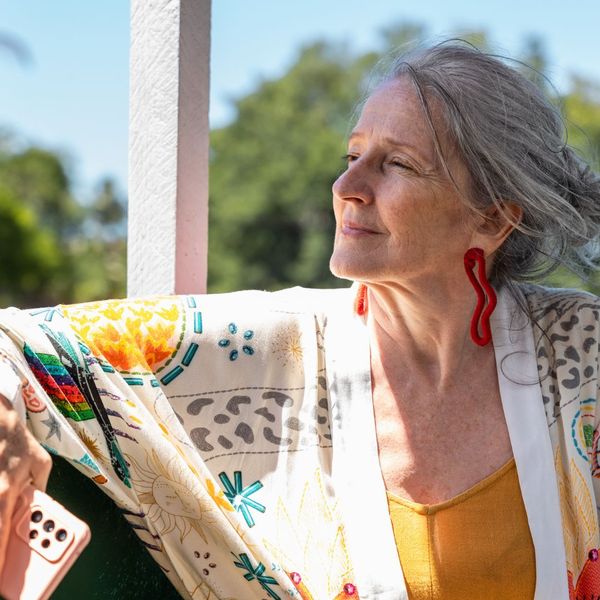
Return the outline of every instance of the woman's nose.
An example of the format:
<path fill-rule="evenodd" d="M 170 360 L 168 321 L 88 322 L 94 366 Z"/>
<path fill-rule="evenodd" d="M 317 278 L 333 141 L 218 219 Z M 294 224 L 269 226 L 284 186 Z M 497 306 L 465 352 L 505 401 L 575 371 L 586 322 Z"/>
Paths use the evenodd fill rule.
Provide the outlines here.
<path fill-rule="evenodd" d="M 334 196 L 342 200 L 369 203 L 373 201 L 373 191 L 367 174 L 363 172 L 357 165 L 353 165 L 341 174 L 334 182 L 332 186 L 332 192 Z"/>

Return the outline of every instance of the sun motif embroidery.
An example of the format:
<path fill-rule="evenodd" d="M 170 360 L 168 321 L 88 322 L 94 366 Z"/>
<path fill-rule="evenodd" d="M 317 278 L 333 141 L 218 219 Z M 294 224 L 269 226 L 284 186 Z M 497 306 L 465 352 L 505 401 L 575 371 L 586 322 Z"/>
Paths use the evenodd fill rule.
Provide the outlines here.
<path fill-rule="evenodd" d="M 296 327 L 289 326 L 284 329 L 275 335 L 271 345 L 272 352 L 285 368 L 289 363 L 294 366 L 302 364 L 303 354 L 302 342 L 301 338 L 302 334 Z"/>
<path fill-rule="evenodd" d="M 148 506 L 145 510 L 148 518 L 156 527 L 159 534 L 164 535 L 177 530 L 179 534 L 181 543 L 193 528 L 206 544 L 207 540 L 203 528 L 203 522 L 207 511 L 201 504 L 199 487 L 196 481 L 185 472 L 177 463 L 177 457 L 173 457 L 166 465 L 162 463 L 153 449 L 150 456 L 146 455 L 146 467 L 129 455 L 127 459 L 135 469 L 135 476 L 132 475 L 132 481 L 137 492 L 140 502 Z"/>

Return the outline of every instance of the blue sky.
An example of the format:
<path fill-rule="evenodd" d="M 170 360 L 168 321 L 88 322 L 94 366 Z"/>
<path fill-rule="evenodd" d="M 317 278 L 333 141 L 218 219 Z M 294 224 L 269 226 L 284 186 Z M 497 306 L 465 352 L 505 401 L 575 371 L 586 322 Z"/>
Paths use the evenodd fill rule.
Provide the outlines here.
<path fill-rule="evenodd" d="M 293 60 L 300 46 L 320 38 L 348 42 L 350 50 L 358 52 L 377 47 L 381 27 L 405 21 L 425 24 L 432 40 L 448 35 L 457 27 L 486 29 L 500 52 L 517 55 L 525 35 L 536 34 L 545 38 L 551 64 L 551 76 L 559 88 L 564 88 L 571 72 L 600 81 L 600 1 L 579 0 L 570 7 L 557 0 L 453 0 L 406 1 L 400 0 L 307 0 L 296 2 L 277 0 L 213 0 L 211 112 L 211 125 L 220 126 L 232 118 L 231 99 L 246 93 L 262 79 L 279 76 Z M 79 194 L 85 197 L 100 177 L 107 175 L 116 178 L 122 190 L 126 190 L 127 164 L 129 9 L 127 0 L 0 0 L 0 31 L 18 36 L 30 49 L 34 60 L 25 68 L 6 53 L 0 53 L 0 128 L 12 130 L 24 143 L 34 142 L 64 153 Z"/>

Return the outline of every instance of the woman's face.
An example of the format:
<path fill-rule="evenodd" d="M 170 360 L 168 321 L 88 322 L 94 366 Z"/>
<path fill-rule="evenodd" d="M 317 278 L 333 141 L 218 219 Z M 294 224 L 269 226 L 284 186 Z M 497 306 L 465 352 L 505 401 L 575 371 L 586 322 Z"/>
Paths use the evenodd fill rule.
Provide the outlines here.
<path fill-rule="evenodd" d="M 474 218 L 459 197 L 457 190 L 437 158 L 432 133 L 411 81 L 405 77 L 385 84 L 376 90 L 366 103 L 348 143 L 348 167 L 333 184 L 333 203 L 336 222 L 335 244 L 329 267 L 336 276 L 366 282 L 394 282 L 407 283 L 429 277 L 436 279 L 447 277 L 464 276 L 463 255 L 473 242 Z M 439 117 L 435 102 L 429 104 L 447 163 L 457 184 L 467 195 L 470 179 L 466 168 L 447 142 L 442 121 Z"/>

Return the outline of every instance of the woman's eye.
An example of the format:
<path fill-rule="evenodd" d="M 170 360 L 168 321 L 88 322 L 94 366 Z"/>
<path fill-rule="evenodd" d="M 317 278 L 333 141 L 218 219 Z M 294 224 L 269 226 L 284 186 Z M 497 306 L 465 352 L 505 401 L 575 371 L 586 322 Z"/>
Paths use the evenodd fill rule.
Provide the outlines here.
<path fill-rule="evenodd" d="M 391 163 L 394 166 L 402 168 L 402 169 L 413 170 L 412 167 L 405 163 L 401 161 L 397 160 L 392 160 Z"/>
<path fill-rule="evenodd" d="M 345 162 L 349 164 L 349 163 L 353 162 L 358 159 L 358 156 L 351 154 L 346 154 L 342 156 L 342 158 Z"/>

